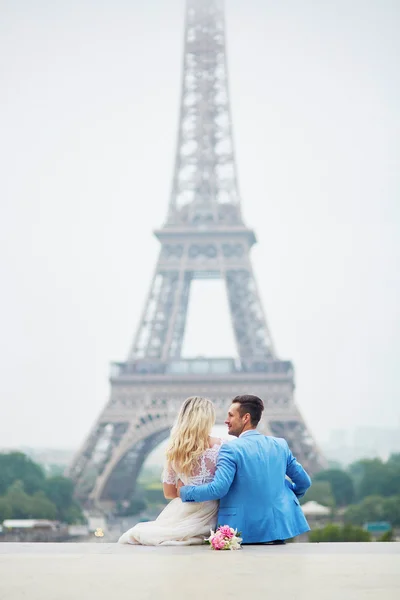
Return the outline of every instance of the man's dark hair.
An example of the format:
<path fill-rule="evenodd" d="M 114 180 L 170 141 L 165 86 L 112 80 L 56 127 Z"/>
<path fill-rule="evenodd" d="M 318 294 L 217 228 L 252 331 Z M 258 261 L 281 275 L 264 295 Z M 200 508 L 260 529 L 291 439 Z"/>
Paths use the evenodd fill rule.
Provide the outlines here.
<path fill-rule="evenodd" d="M 253 427 L 257 426 L 261 418 L 264 408 L 264 404 L 262 400 L 258 397 L 253 395 L 240 395 L 235 397 L 232 401 L 232 403 L 236 403 L 240 405 L 239 410 L 240 416 L 243 417 L 246 413 L 250 414 L 251 423 Z"/>

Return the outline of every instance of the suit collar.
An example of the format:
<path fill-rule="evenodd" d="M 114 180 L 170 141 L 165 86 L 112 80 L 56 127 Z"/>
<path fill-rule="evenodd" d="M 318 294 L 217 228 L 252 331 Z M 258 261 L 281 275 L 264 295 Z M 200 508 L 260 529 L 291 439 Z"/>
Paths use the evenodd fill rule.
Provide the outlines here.
<path fill-rule="evenodd" d="M 253 435 L 262 435 L 255 429 L 250 430 L 246 431 L 241 434 L 240 434 L 239 438 L 245 437 Z"/>

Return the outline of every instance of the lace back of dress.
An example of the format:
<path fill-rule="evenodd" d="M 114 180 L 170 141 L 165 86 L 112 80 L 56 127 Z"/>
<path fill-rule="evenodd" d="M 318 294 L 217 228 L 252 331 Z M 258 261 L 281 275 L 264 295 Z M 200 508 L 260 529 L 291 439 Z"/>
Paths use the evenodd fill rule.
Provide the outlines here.
<path fill-rule="evenodd" d="M 209 448 L 200 456 L 195 467 L 193 474 L 189 477 L 175 472 L 171 465 L 167 464 L 164 469 L 162 477 L 162 482 L 175 485 L 179 479 L 186 485 L 201 485 L 212 481 L 215 473 L 219 450 L 223 442 L 221 440 Z"/>

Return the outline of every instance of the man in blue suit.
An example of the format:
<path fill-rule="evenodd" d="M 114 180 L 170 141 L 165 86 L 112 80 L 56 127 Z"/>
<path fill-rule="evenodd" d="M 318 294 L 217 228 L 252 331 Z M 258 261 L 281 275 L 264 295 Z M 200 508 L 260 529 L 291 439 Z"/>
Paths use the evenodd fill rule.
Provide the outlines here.
<path fill-rule="evenodd" d="M 202 502 L 212 500 L 220 500 L 218 519 L 218 525 L 228 525 L 241 532 L 244 544 L 267 543 L 284 543 L 284 540 L 297 536 L 310 530 L 299 503 L 298 498 L 302 497 L 311 484 L 310 477 L 293 456 L 285 439 L 261 435 L 256 428 L 261 418 L 264 407 L 262 399 L 252 395 L 242 395 L 233 399 L 226 422 L 229 434 L 238 438 L 231 442 L 223 444 L 220 450 L 215 476 L 211 483 L 198 486 L 184 486 L 180 488 L 180 496 L 183 502 Z"/>

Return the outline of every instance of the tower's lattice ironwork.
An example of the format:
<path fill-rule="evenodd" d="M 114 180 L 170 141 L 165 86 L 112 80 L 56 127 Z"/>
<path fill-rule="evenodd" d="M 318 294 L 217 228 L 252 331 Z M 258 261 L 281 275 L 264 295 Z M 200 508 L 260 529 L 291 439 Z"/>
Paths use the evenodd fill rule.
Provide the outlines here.
<path fill-rule="evenodd" d="M 148 296 L 135 338 L 126 362 L 115 364 L 111 376 L 111 394 L 109 400 L 67 473 L 76 481 L 79 495 L 97 504 L 127 500 L 133 493 L 138 473 L 145 458 L 168 434 L 178 408 L 185 397 L 195 394 L 209 397 L 216 403 L 219 422 L 223 421 L 230 399 L 239 393 L 255 393 L 264 399 L 265 411 L 260 427 L 264 433 L 285 437 L 300 461 L 313 473 L 320 468 L 322 460 L 294 401 L 294 376 L 292 363 L 278 359 L 259 296 L 250 258 L 250 251 L 256 236 L 243 222 L 234 150 L 225 47 L 225 28 L 223 0 L 187 0 L 181 102 L 174 174 L 167 216 L 164 226 L 156 232 L 161 248 Z M 186 359 L 181 357 L 191 281 L 198 278 L 220 278 L 225 282 L 239 359 Z"/>

